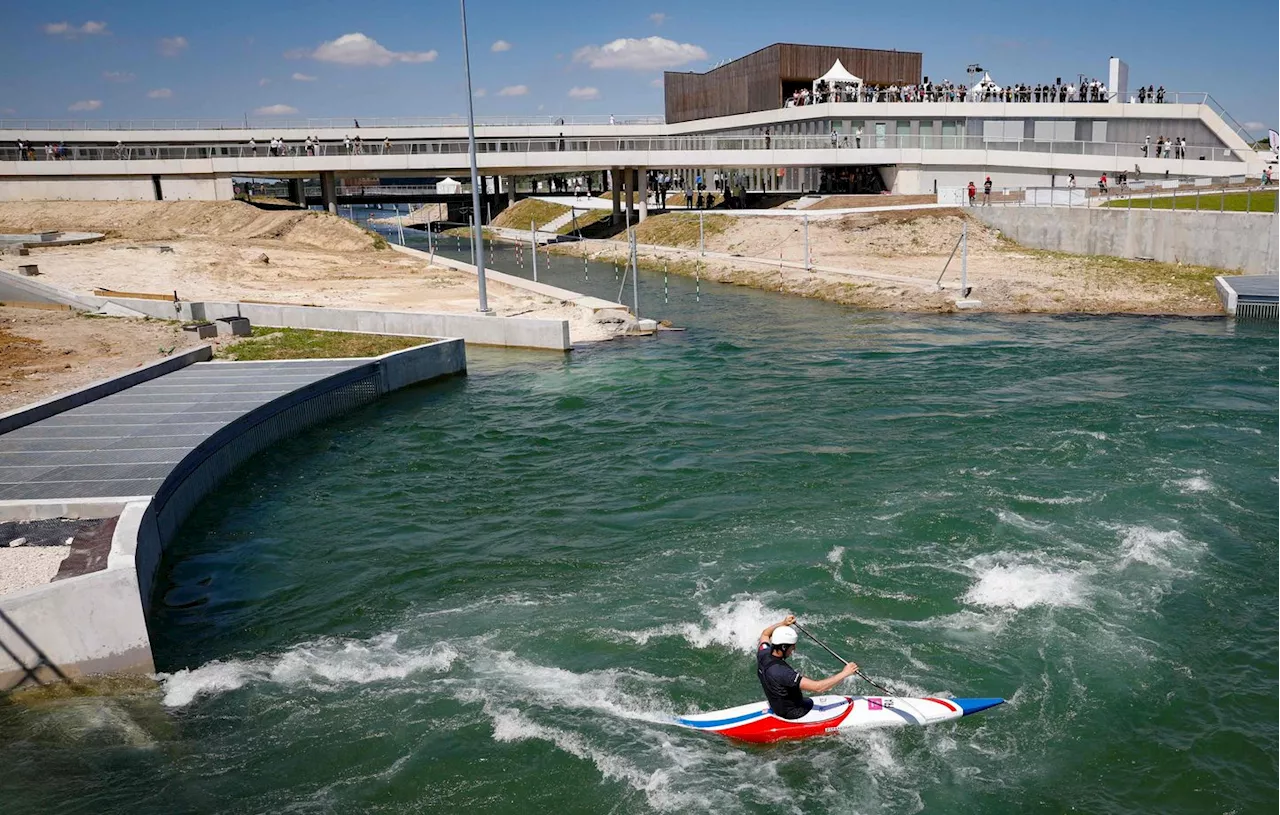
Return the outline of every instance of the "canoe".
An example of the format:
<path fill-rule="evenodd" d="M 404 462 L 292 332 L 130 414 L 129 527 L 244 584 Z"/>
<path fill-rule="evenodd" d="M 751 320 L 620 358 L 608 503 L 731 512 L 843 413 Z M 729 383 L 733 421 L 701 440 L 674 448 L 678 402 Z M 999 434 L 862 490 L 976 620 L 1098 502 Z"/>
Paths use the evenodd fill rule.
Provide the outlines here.
<path fill-rule="evenodd" d="M 758 743 L 807 738 L 847 730 L 912 725 L 927 725 L 960 718 L 1003 704 L 1002 698 L 876 697 L 824 695 L 813 697 L 814 708 L 801 719 L 789 720 L 773 715 L 766 701 L 727 709 L 678 717 L 678 724 L 705 732 L 717 733 L 736 740 Z"/>

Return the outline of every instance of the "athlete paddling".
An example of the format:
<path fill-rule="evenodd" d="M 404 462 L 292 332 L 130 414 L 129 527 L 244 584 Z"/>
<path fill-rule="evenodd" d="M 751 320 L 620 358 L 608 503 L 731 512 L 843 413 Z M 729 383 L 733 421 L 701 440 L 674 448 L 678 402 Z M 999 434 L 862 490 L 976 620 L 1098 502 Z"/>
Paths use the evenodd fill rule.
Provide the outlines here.
<path fill-rule="evenodd" d="M 792 626 L 796 621 L 795 615 L 788 615 L 783 621 L 767 627 L 760 633 L 758 649 L 758 676 L 772 711 L 776 716 L 786 719 L 798 719 L 809 713 L 813 706 L 813 700 L 804 696 L 804 692 L 819 694 L 827 692 L 858 671 L 858 665 L 850 662 L 839 672 L 825 679 L 815 680 L 803 677 L 785 661 L 793 654 L 799 637 Z"/>

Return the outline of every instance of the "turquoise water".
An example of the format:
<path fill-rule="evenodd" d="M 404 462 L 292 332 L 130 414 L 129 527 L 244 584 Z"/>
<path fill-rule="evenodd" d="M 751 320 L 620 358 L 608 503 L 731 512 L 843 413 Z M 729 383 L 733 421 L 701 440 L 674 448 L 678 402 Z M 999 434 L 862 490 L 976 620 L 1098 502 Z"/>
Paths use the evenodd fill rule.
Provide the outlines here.
<path fill-rule="evenodd" d="M 151 697 L 0 710 L 0 787 L 9 812 L 769 812 L 1275 812 L 1277 805 L 1277 361 L 1275 328 L 1215 321 L 877 314 L 739 289 L 671 279 L 665 305 L 660 274 L 642 276 L 642 309 L 688 330 L 555 354 L 469 349 L 470 376 L 398 394 L 260 455 L 198 508 L 167 555 L 151 631 L 162 684 Z M 732 706 L 758 698 L 751 647 L 760 629 L 788 612 L 901 693 L 1009 697 L 1004 707 L 938 727 L 843 735 L 769 747 L 745 747 L 670 726 L 672 714 Z M 542 277 L 616 297 L 609 267 L 582 282 L 580 265 L 556 258 Z M 834 671 L 831 659 L 802 643 L 797 664 L 813 676 Z"/>

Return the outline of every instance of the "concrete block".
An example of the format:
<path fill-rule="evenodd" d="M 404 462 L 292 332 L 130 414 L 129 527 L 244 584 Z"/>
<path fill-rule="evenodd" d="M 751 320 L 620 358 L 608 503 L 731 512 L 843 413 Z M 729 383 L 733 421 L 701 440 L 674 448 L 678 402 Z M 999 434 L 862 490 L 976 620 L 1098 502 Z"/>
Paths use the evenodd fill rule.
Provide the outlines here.
<path fill-rule="evenodd" d="M 247 318 L 240 316 L 218 317 L 215 322 L 216 328 L 216 334 L 220 336 L 251 336 L 251 326 L 250 322 Z"/>
<path fill-rule="evenodd" d="M 40 274 L 37 264 L 24 264 L 19 266 L 19 274 L 26 277 L 33 277 Z"/>
<path fill-rule="evenodd" d="M 217 336 L 218 332 L 217 326 L 212 323 L 198 323 L 183 326 L 183 331 L 193 332 L 201 339 L 208 339 Z"/>
<path fill-rule="evenodd" d="M 51 231 L 38 233 L 37 232 L 40 242 L 51 242 L 57 240 L 61 233 L 57 231 Z"/>

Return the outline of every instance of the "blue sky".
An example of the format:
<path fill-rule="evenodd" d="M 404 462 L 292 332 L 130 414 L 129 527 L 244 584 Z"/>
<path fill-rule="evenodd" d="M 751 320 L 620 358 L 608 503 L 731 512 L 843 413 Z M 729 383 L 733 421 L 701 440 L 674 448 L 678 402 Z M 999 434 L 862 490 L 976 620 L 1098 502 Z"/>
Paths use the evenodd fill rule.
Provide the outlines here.
<path fill-rule="evenodd" d="M 893 4 L 856 4 L 843 0 L 810 0 L 801 4 L 738 0 L 635 4 L 512 0 L 471 0 L 468 7 L 478 115 L 661 114 L 661 70 L 703 70 L 778 40 L 923 51 L 925 75 L 963 81 L 965 64 L 978 61 L 1000 82 L 1040 82 L 1083 73 L 1105 79 L 1108 56 L 1119 55 L 1131 65 L 1131 84 L 1163 84 L 1170 90 L 1209 91 L 1241 122 L 1256 130 L 1277 125 L 1277 5 L 1275 1 L 1192 3 L 1180 0 L 1135 3 L 1082 1 L 1056 5 L 999 1 L 970 6 L 927 0 Z M 15 4 L 4 12 L 5 47 L 0 53 L 0 118 L 235 118 L 279 113 L 294 117 L 359 117 L 452 115 L 466 112 L 457 2 L 451 0 L 404 2 L 260 2 L 177 3 L 142 0 L 109 3 L 67 0 L 54 4 Z"/>

